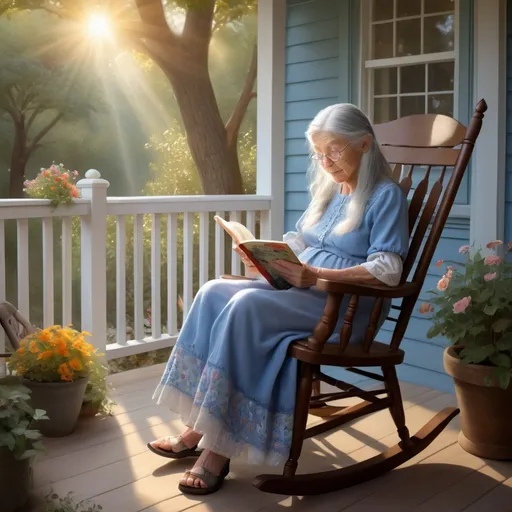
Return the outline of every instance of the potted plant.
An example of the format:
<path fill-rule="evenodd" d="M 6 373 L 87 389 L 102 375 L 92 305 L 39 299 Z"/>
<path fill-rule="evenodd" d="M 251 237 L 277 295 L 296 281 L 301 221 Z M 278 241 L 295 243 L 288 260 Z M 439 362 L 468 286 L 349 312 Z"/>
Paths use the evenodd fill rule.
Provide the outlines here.
<path fill-rule="evenodd" d="M 465 450 L 478 456 L 493 459 L 512 459 L 512 264 L 505 259 L 512 246 L 498 240 L 489 243 L 486 248 L 493 252 L 485 257 L 480 249 L 472 253 L 469 246 L 464 246 L 458 251 L 466 257 L 465 264 L 448 267 L 433 293 L 433 300 L 421 306 L 420 311 L 424 313 L 431 312 L 433 324 L 426 336 L 430 338 L 446 336 L 452 345 L 444 351 L 444 368 L 454 379 L 456 395 L 461 412 L 461 431 L 458 442 Z"/>
<path fill-rule="evenodd" d="M 98 356 L 93 346 L 84 339 L 90 333 L 80 332 L 70 327 L 56 325 L 30 334 L 20 342 L 20 348 L 11 356 L 7 367 L 23 377 L 23 384 L 32 391 L 31 399 L 33 407 L 46 410 L 50 420 L 36 425 L 46 437 L 59 437 L 73 433 L 83 401 L 91 366 L 96 360 Z"/>
<path fill-rule="evenodd" d="M 90 364 L 90 371 L 89 380 L 86 389 L 80 413 L 80 417 L 90 417 L 98 415 L 111 415 L 114 402 L 110 399 L 109 394 L 111 387 L 107 380 L 109 372 L 108 367 L 101 362 L 98 358 Z"/>
<path fill-rule="evenodd" d="M 13 512 L 27 503 L 31 486 L 31 462 L 36 455 L 43 450 L 40 432 L 33 428 L 34 422 L 46 419 L 45 411 L 34 409 L 29 405 L 30 395 L 30 390 L 22 385 L 19 378 L 12 376 L 0 379 L 0 500 L 3 512 Z"/>
<path fill-rule="evenodd" d="M 71 171 L 66 169 L 63 164 L 57 165 L 53 164 L 48 168 L 42 168 L 36 178 L 24 182 L 24 190 L 29 197 L 39 199 L 46 199 L 50 200 L 50 204 L 55 208 L 63 204 L 70 204 L 75 199 L 80 197 L 79 191 L 74 183 L 78 177 L 78 171 Z"/>

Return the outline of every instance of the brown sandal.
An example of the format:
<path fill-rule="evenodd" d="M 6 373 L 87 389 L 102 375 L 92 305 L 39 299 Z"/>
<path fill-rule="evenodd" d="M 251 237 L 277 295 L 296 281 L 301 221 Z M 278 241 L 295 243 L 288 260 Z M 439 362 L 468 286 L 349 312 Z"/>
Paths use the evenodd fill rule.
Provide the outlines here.
<path fill-rule="evenodd" d="M 217 492 L 221 487 L 225 478 L 229 473 L 230 469 L 230 461 L 228 460 L 225 464 L 220 474 L 221 475 L 216 475 L 201 467 L 194 470 L 186 471 L 184 476 L 187 477 L 191 476 L 202 481 L 208 487 L 193 487 L 181 484 L 178 485 L 180 491 L 185 494 L 196 495 L 208 495 Z"/>
<path fill-rule="evenodd" d="M 184 443 L 180 436 L 174 437 L 164 437 L 160 439 L 170 443 L 172 450 L 167 450 L 160 447 L 155 447 L 148 443 L 147 445 L 150 451 L 154 453 L 163 457 L 175 459 L 180 459 L 190 457 L 198 457 L 202 452 L 202 450 L 198 450 L 196 444 L 193 448 L 188 448 Z"/>

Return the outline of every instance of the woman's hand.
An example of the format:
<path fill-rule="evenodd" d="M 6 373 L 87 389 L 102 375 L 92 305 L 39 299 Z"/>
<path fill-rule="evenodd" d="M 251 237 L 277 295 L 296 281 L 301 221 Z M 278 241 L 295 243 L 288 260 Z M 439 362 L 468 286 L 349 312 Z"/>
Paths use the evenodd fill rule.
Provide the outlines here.
<path fill-rule="evenodd" d="M 243 250 L 237 245 L 233 244 L 233 249 L 240 257 L 245 267 L 245 273 L 246 277 L 257 278 L 260 274 L 259 272 L 253 263 L 249 260 Z"/>
<path fill-rule="evenodd" d="M 272 263 L 272 267 L 288 282 L 292 285 L 298 288 L 308 288 L 316 284 L 317 279 L 316 268 L 305 264 L 300 265 L 283 260 L 277 260 Z"/>

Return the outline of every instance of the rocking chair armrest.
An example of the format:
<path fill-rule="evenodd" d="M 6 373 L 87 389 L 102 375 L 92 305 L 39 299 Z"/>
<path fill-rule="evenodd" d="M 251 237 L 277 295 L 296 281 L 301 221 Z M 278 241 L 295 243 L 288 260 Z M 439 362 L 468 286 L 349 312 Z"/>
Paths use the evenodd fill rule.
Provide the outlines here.
<path fill-rule="evenodd" d="M 392 287 L 385 285 L 367 285 L 328 280 L 326 279 L 318 279 L 316 285 L 319 290 L 337 294 L 347 294 L 361 296 L 367 296 L 381 298 L 402 298 L 414 295 L 419 292 L 419 288 L 417 284 L 408 282 Z"/>

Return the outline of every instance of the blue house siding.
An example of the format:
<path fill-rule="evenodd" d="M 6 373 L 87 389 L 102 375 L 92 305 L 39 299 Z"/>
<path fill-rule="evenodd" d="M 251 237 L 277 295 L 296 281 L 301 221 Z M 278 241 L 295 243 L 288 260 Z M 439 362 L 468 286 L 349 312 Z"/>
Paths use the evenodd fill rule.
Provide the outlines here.
<path fill-rule="evenodd" d="M 507 93 L 507 146 L 506 169 L 505 217 L 505 237 L 506 241 L 512 240 L 512 1 L 509 0 L 507 6 Z"/>
<path fill-rule="evenodd" d="M 304 134 L 309 122 L 320 109 L 336 102 L 357 102 L 359 67 L 359 8 L 357 0 L 340 0 L 336 2 L 328 0 L 288 0 L 286 50 L 285 169 L 285 230 L 293 230 L 296 222 L 309 203 L 307 189 L 306 172 L 309 164 Z M 406 362 L 398 367 L 399 377 L 403 380 L 445 391 L 452 391 L 452 380 L 445 374 L 442 364 L 442 354 L 447 342 L 443 339 L 428 340 L 426 334 L 429 328 L 429 320 L 415 312 L 402 345 L 406 353 Z M 460 0 L 459 33 L 459 82 L 461 86 L 458 96 L 458 117 L 463 124 L 468 122 L 473 108 L 471 87 L 466 86 L 472 83 L 472 21 L 473 17 L 472 0 Z M 469 219 L 450 218 L 444 231 L 434 258 L 448 261 L 459 258 L 458 247 L 469 243 Z M 441 276 L 442 270 L 432 266 L 423 290 L 434 288 Z M 468 175 L 462 185 L 457 198 L 457 204 L 468 204 L 470 196 L 469 184 L 470 180 Z M 392 334 L 393 322 L 385 322 L 379 334 L 379 340 L 388 341 Z M 343 378 L 350 381 L 359 379 L 343 371 Z M 329 373 L 339 375 L 340 371 L 324 369 Z M 427 296 L 424 291 L 421 300 L 426 300 Z"/>

